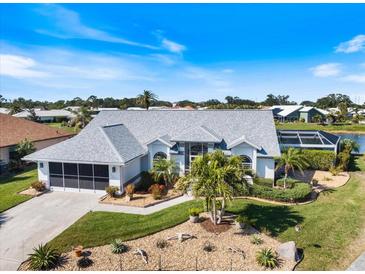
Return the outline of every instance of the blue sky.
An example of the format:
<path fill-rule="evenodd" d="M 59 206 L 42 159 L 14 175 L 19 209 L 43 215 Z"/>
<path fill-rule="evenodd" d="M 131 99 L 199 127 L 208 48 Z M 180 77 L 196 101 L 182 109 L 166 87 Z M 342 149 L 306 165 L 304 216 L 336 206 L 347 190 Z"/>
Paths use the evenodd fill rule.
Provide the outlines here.
<path fill-rule="evenodd" d="M 162 99 L 175 101 L 184 99 L 203 100 L 214 98 L 222 100 L 228 95 L 257 100 L 263 100 L 268 93 L 287 94 L 295 101 L 312 100 L 332 92 L 343 92 L 359 103 L 365 102 L 365 4 L 346 5 L 342 4 L 120 4 L 31 4 L 0 4 L 0 34 L 0 94 L 9 99 L 21 96 L 27 98 L 47 100 L 70 99 L 77 96 L 84 98 L 92 94 L 101 97 L 112 96 L 118 98 L 135 96 L 144 89 L 150 89 Z"/>

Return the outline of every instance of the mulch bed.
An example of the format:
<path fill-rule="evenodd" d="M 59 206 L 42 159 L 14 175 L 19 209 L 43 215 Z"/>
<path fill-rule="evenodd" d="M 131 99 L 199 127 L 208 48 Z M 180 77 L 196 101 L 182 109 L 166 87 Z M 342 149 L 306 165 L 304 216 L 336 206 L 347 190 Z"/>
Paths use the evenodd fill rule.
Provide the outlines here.
<path fill-rule="evenodd" d="M 232 227 L 230 222 L 227 220 L 223 220 L 222 223 L 215 225 L 213 223 L 209 218 L 204 218 L 200 223 L 201 227 L 206 231 L 211 233 L 215 233 L 218 234 L 227 231 Z"/>

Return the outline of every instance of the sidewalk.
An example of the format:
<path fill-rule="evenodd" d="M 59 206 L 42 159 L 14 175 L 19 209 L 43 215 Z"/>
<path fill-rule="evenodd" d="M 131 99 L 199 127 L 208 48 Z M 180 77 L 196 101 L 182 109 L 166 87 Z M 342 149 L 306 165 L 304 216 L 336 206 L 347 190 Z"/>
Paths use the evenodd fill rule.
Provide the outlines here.
<path fill-rule="evenodd" d="M 186 195 L 164 202 L 160 203 L 156 205 L 144 208 L 141 207 L 125 206 L 118 205 L 104 204 L 97 203 L 92 209 L 94 211 L 102 211 L 113 212 L 124 213 L 133 214 L 146 215 L 151 214 L 156 212 L 170 207 L 176 205 L 180 204 L 184 202 L 189 201 L 195 199 L 191 196 Z"/>
<path fill-rule="evenodd" d="M 347 270 L 348 271 L 365 271 L 365 252 L 363 252 L 350 266 Z"/>

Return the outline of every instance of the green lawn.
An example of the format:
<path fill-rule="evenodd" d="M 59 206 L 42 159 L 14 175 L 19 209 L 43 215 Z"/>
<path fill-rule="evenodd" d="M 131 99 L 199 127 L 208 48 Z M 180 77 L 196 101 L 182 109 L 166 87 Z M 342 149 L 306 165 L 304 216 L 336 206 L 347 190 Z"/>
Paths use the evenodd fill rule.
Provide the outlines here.
<path fill-rule="evenodd" d="M 30 196 L 21 195 L 17 194 L 19 192 L 28 188 L 32 182 L 37 181 L 37 169 L 34 168 L 30 170 L 25 171 L 16 175 L 12 175 L 5 177 L 0 177 L 0 213 L 10 208 L 30 199 Z"/>
<path fill-rule="evenodd" d="M 336 132 L 365 132 L 365 125 L 356 124 L 342 125 L 319 125 L 315 123 L 306 123 L 296 122 L 294 123 L 280 123 L 276 125 L 277 130 L 278 129 L 295 130 L 322 130 Z"/>
<path fill-rule="evenodd" d="M 45 123 L 48 125 L 52 127 L 58 128 L 68 132 L 71 133 L 76 133 L 80 130 L 75 130 L 75 128 L 74 127 L 62 126 L 62 123 L 58 122 L 53 122 L 55 123 Z"/>
<path fill-rule="evenodd" d="M 231 212 L 248 216 L 258 229 L 270 232 L 273 237 L 277 237 L 281 241 L 287 241 L 294 240 L 299 248 L 303 248 L 305 256 L 303 261 L 298 268 L 302 270 L 319 270 L 340 269 L 347 266 L 341 262 L 341 258 L 347 257 L 346 248 L 358 235 L 365 222 L 365 205 L 364 201 L 365 189 L 365 175 L 360 173 L 354 173 L 348 184 L 336 190 L 322 193 L 317 201 L 308 205 L 292 206 L 280 206 L 246 200 L 235 200 L 228 209 Z M 70 250 L 72 246 L 81 245 L 89 247 L 108 244 L 115 238 L 126 240 L 132 239 L 148 235 L 178 224 L 188 219 L 187 209 L 202 202 L 194 201 L 175 206 L 147 216 L 105 212 L 91 212 L 85 215 L 69 228 L 51 241 L 52 245 L 62 251 Z M 295 232 L 294 226 L 299 223 L 302 227 L 301 233 Z"/>
<path fill-rule="evenodd" d="M 110 243 L 114 239 L 119 238 L 123 240 L 129 240 L 148 235 L 176 225 L 188 220 L 188 209 L 197 206 L 202 206 L 202 202 L 191 201 L 148 215 L 137 215 L 120 213 L 100 212 L 90 212 L 85 215 L 61 234 L 51 241 L 52 246 L 61 251 L 68 251 L 73 246 L 81 245 L 85 247 L 89 247 L 102 245 Z"/>

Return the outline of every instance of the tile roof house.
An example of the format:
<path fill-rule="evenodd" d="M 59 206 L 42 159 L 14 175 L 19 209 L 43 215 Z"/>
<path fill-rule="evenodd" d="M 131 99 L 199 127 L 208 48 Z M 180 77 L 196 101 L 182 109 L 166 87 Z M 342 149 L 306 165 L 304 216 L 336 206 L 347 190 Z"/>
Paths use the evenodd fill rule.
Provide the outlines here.
<path fill-rule="evenodd" d="M 17 118 L 13 116 L 5 114 L 0 114 L 0 161 L 2 166 L 6 165 L 9 161 L 11 159 L 11 155 L 14 151 L 17 144 L 22 140 L 27 139 L 33 142 L 36 149 L 41 149 L 65 140 L 69 138 L 73 135 L 62 130 L 54 128 L 34 122 L 28 120 Z"/>
<path fill-rule="evenodd" d="M 154 158 L 161 157 L 174 160 L 181 175 L 189 171 L 191 163 L 196 156 L 218 149 L 222 150 L 227 155 L 242 155 L 243 163 L 253 169 L 259 177 L 274 178 L 274 157 L 279 156 L 280 152 L 272 111 L 252 110 L 204 110 L 182 111 L 172 110 L 160 111 L 156 110 L 140 111 L 117 111 L 102 111 L 75 137 L 26 156 L 25 160 L 38 162 L 38 169 L 39 179 L 45 182 L 48 188 L 59 190 L 103 192 L 108 185 L 118 186 L 122 191 L 124 185 L 136 181 L 142 171 L 147 171 L 153 167 Z"/>
<path fill-rule="evenodd" d="M 317 115 L 321 116 L 323 120 L 329 112 L 325 110 L 319 108 L 307 106 L 297 105 L 275 105 L 269 108 L 273 111 L 274 118 L 277 120 L 282 121 L 298 121 L 303 119 L 306 123 L 311 122 L 313 122 L 313 118 Z"/>

